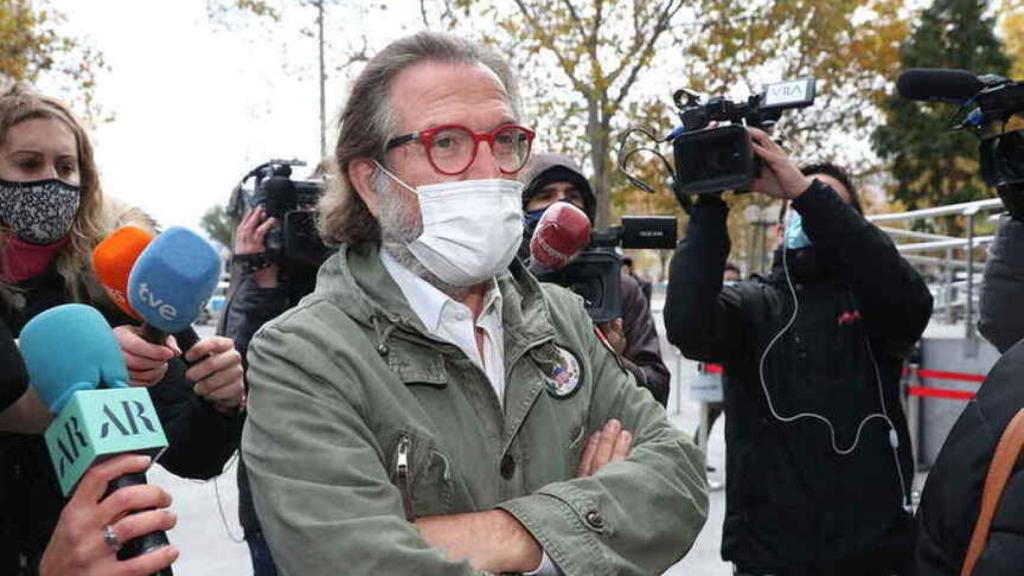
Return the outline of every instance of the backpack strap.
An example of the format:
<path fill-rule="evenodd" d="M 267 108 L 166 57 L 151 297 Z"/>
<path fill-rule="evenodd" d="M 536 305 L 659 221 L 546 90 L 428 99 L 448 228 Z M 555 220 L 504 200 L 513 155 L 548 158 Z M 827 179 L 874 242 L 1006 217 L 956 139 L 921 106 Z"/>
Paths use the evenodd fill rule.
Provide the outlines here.
<path fill-rule="evenodd" d="M 961 576 L 970 576 L 986 545 L 994 516 L 1003 492 L 1024 445 L 1024 408 L 1021 408 L 1016 414 L 1004 430 L 990 463 L 984 486 L 979 513 L 961 571 Z"/>

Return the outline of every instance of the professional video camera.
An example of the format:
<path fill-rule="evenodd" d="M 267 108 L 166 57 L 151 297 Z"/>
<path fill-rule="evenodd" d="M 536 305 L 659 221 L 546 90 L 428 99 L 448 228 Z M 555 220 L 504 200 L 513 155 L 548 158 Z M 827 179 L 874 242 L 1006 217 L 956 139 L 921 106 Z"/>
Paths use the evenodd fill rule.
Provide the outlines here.
<path fill-rule="evenodd" d="M 659 138 L 646 128 L 632 128 L 623 135 L 619 158 L 619 168 L 634 185 L 650 192 L 654 189 L 629 173 L 625 164 L 631 156 L 640 151 L 651 152 L 661 159 L 672 175 L 673 191 L 685 205 L 684 195 L 718 193 L 727 190 L 745 190 L 759 174 L 760 162 L 753 151 L 748 127 L 770 130 L 786 110 L 810 106 L 814 101 L 816 93 L 816 81 L 812 77 L 767 85 L 764 92 L 750 96 L 745 102 L 736 102 L 720 96 L 702 102 L 700 95 L 685 89 L 677 90 L 672 96 L 682 125 L 663 138 Z M 669 142 L 673 144 L 675 165 L 674 169 L 656 149 L 642 146 L 624 153 L 626 139 L 634 132 L 642 133 L 655 144 Z M 728 122 L 725 126 L 708 127 L 713 123 Z"/>
<path fill-rule="evenodd" d="M 623 216 L 621 226 L 610 227 L 605 231 L 592 233 L 590 244 L 564 267 L 557 270 L 536 273 L 538 280 L 557 284 L 570 289 L 582 297 L 587 311 L 595 323 L 602 323 L 621 317 L 622 296 L 620 287 L 622 260 L 615 250 L 618 246 L 625 249 L 674 249 L 676 242 L 676 219 L 671 216 Z"/>
<path fill-rule="evenodd" d="M 236 217 L 258 206 L 262 206 L 269 216 L 276 218 L 278 222 L 266 235 L 265 242 L 267 256 L 279 263 L 296 266 L 319 266 L 330 252 L 320 239 L 316 226 L 316 205 L 323 191 L 323 182 L 314 180 L 295 180 L 291 178 L 293 166 L 305 166 L 304 162 L 296 160 L 271 160 L 254 168 L 243 177 L 233 194 L 232 203 L 235 207 Z M 250 178 L 253 182 L 251 190 L 246 186 Z"/>
<path fill-rule="evenodd" d="M 976 75 L 965 70 L 949 69 L 909 69 L 901 74 L 897 82 L 897 92 L 906 99 L 959 104 L 960 109 L 954 120 L 954 129 L 971 129 L 980 139 L 981 174 L 986 183 L 1002 192 L 1012 189 L 1024 193 L 1024 130 L 1005 131 L 1006 125 L 1014 115 L 1024 118 L 1024 82 L 1015 82 L 997 75 Z"/>

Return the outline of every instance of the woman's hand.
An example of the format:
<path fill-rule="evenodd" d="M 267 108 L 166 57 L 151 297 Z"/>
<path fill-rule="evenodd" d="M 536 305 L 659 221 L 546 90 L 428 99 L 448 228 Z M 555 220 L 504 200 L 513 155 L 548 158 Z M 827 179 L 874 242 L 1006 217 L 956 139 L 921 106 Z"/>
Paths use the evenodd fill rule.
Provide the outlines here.
<path fill-rule="evenodd" d="M 172 564 L 180 554 L 175 547 L 168 545 L 134 558 L 121 561 L 117 559 L 115 547 L 108 541 L 107 526 L 115 542 L 123 543 L 152 532 L 170 530 L 176 523 L 176 514 L 166 509 L 171 503 L 171 496 L 160 487 L 146 484 L 122 488 L 103 499 L 109 483 L 120 476 L 146 471 L 150 463 L 150 457 L 134 455 L 123 455 L 112 458 L 94 466 L 85 474 L 71 499 L 62 511 L 58 524 L 43 555 L 40 565 L 40 576 L 148 576 Z"/>

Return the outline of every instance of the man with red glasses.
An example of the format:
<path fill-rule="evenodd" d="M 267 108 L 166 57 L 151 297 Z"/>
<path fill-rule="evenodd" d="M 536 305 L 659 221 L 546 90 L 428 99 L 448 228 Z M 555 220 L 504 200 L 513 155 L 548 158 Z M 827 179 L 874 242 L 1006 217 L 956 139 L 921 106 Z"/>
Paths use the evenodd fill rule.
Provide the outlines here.
<path fill-rule="evenodd" d="M 243 442 L 256 509 L 275 560 L 282 574 L 472 574 L 482 572 L 562 573 L 571 575 L 660 573 L 686 553 L 706 519 L 707 495 L 700 455 L 687 436 L 671 427 L 659 406 L 597 339 L 580 299 L 562 288 L 539 285 L 514 257 L 522 235 L 521 185 L 514 179 L 529 158 L 534 132 L 520 125 L 516 84 L 504 60 L 479 46 L 450 36 L 423 33 L 394 42 L 367 64 L 347 101 L 334 154 L 335 178 L 321 205 L 321 235 L 339 251 L 321 267 L 315 293 L 259 331 L 249 348 L 250 411 Z"/>

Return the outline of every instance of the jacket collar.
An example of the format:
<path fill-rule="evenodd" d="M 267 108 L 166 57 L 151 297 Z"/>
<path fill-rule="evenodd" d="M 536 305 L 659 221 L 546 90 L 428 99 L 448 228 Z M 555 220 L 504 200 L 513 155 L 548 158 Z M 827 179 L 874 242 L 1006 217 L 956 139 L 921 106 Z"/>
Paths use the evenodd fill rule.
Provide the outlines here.
<path fill-rule="evenodd" d="M 336 303 L 358 323 L 376 328 L 375 323 L 383 322 L 420 337 L 432 339 L 427 329 L 410 307 L 401 290 L 381 262 L 379 245 L 375 243 L 364 243 L 357 245 L 344 245 L 321 266 L 317 281 L 316 294 Z M 518 260 L 514 260 L 507 271 L 496 278 L 501 295 L 502 319 L 505 335 L 506 363 L 512 361 L 528 348 L 555 335 L 548 304 L 538 282 Z"/>

